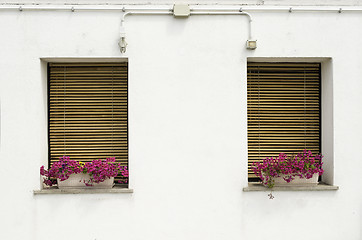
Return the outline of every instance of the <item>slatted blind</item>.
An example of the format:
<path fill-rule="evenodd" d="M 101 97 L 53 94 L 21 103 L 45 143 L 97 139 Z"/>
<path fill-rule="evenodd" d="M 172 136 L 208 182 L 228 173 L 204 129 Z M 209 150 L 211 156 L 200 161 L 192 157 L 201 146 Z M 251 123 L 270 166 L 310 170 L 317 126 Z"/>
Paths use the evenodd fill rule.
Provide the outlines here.
<path fill-rule="evenodd" d="M 321 112 L 320 99 L 321 93 L 320 84 L 321 80 L 320 73 L 320 63 L 258 63 L 248 63 L 247 70 L 247 81 L 248 145 L 248 169 L 249 179 L 256 177 L 251 170 L 252 163 L 261 161 L 266 157 L 277 156 L 281 152 L 289 154 L 297 153 L 306 149 L 310 150 L 315 154 L 320 152 L 321 140 L 320 134 Z"/>
<path fill-rule="evenodd" d="M 96 159 L 104 159 L 108 157 L 113 157 L 124 166 L 128 166 L 128 127 L 127 116 L 128 68 L 127 63 L 50 63 L 48 68 L 49 78 L 49 164 L 59 160 L 59 157 L 66 155 L 75 160 L 87 162 Z"/>

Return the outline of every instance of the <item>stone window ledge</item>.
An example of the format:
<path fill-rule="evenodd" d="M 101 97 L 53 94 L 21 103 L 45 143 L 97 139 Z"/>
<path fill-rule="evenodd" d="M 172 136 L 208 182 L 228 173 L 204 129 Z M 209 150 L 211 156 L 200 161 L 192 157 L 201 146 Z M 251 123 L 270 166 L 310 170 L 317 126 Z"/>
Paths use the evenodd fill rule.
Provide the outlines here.
<path fill-rule="evenodd" d="M 304 187 L 296 186 L 276 187 L 274 187 L 271 189 L 264 186 L 260 183 L 248 183 L 248 186 L 243 188 L 244 193 L 245 192 L 262 191 L 266 192 L 269 191 L 318 191 L 334 191 L 339 189 L 339 186 L 329 185 L 325 183 L 321 182 L 318 185 L 314 186 L 302 186 Z"/>
<path fill-rule="evenodd" d="M 120 187 L 115 186 L 115 187 L 108 189 L 59 189 L 56 187 L 45 188 L 40 190 L 35 190 L 33 191 L 34 195 L 47 194 L 107 194 L 111 193 L 112 194 L 129 193 L 133 193 L 133 189 L 126 188 Z"/>

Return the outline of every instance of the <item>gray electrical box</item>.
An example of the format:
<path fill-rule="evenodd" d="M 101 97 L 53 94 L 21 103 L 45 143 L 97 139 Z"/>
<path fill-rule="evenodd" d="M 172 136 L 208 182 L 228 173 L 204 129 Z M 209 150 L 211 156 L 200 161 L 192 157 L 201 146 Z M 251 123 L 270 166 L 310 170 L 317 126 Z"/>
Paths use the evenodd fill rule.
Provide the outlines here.
<path fill-rule="evenodd" d="M 190 10 L 189 5 L 185 4 L 175 4 L 173 8 L 173 13 L 174 17 L 181 17 L 185 18 L 189 16 L 190 16 Z"/>

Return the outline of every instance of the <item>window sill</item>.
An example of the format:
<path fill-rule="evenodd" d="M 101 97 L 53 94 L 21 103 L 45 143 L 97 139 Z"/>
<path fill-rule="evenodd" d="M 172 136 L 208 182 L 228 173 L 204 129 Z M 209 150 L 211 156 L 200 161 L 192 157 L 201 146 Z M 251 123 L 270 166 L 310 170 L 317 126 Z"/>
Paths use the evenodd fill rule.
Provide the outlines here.
<path fill-rule="evenodd" d="M 35 190 L 33 191 L 34 195 L 45 194 L 106 194 L 111 193 L 115 194 L 126 193 L 133 193 L 133 189 L 118 187 L 116 186 L 110 189 L 59 189 L 56 187 L 45 188 L 40 190 Z"/>
<path fill-rule="evenodd" d="M 296 186 L 280 187 L 274 187 L 271 189 L 264 186 L 260 183 L 248 183 L 248 186 L 243 188 L 243 191 L 246 192 L 260 191 L 264 191 L 264 192 L 272 190 L 273 191 L 334 191 L 339 189 L 339 187 L 337 186 L 329 185 L 322 182 L 321 182 L 316 186 L 306 186 L 300 187 Z"/>

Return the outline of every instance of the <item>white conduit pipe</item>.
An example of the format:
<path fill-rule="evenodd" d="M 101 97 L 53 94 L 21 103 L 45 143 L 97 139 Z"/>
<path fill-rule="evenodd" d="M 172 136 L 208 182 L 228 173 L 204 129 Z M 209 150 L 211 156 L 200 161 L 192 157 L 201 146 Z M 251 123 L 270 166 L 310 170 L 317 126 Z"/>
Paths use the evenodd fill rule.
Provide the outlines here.
<path fill-rule="evenodd" d="M 62 5 L 45 6 L 37 5 L 0 5 L 0 10 L 18 10 L 22 11 L 25 10 L 42 11 L 40 10 L 49 11 L 110 11 L 169 11 L 173 8 L 146 8 L 142 7 L 138 8 L 130 8 L 122 6 L 112 5 L 96 6 L 98 5 L 93 6 L 69 5 L 70 6 Z M 333 12 L 337 13 L 346 12 L 358 12 L 362 11 L 361 7 L 346 6 L 340 7 L 337 6 L 333 7 L 324 7 L 318 6 L 300 7 L 286 6 L 282 7 L 264 6 L 257 6 L 259 7 L 252 6 L 250 7 L 246 6 L 242 6 L 242 11 L 263 11 L 272 12 L 274 11 L 279 12 L 283 11 L 292 12 Z M 190 8 L 194 11 L 239 11 L 240 7 L 220 8 L 204 8 L 198 7 L 192 8 L 190 4 Z"/>
<path fill-rule="evenodd" d="M 150 12 L 136 11 L 129 11 L 124 13 L 121 18 L 120 31 L 120 39 L 118 43 L 120 48 L 121 53 L 125 53 L 126 51 L 127 43 L 125 39 L 126 39 L 126 35 L 124 25 L 125 17 L 129 15 L 171 15 L 173 14 L 172 9 L 169 9 L 165 11 L 154 11 Z"/>
<path fill-rule="evenodd" d="M 17 5 L 0 5 L 0 10 L 17 10 L 21 11 L 25 10 L 42 11 L 117 11 L 121 11 L 125 12 L 121 20 L 121 37 L 119 43 L 120 49 L 123 54 L 126 50 L 127 44 L 125 40 L 125 32 L 123 24 L 124 22 L 125 16 L 134 14 L 141 15 L 172 15 L 173 8 L 126 8 L 123 6 L 116 6 L 112 5 L 108 6 L 67 6 L 61 5 L 61 6 Z M 243 6 L 245 7 L 236 9 L 235 7 L 229 8 L 202 8 L 200 7 L 190 8 L 190 15 L 245 15 L 249 17 L 249 40 L 252 40 L 252 19 L 250 14 L 244 11 L 262 11 L 279 12 L 283 11 L 294 12 L 336 12 L 340 13 L 345 12 L 357 12 L 362 11 L 362 8 L 348 7 L 339 8 L 327 7 L 266 7 L 262 6 L 258 7 L 251 7 Z"/>
<path fill-rule="evenodd" d="M 219 12 L 212 12 L 208 10 L 206 11 L 208 12 L 194 11 L 192 8 L 190 14 L 191 15 L 246 15 L 249 19 L 249 35 L 248 33 L 249 38 L 247 39 L 251 40 L 252 38 L 252 18 L 250 14 L 246 12 L 241 11 L 239 12 L 225 12 L 227 11 Z"/>
<path fill-rule="evenodd" d="M 151 11 L 147 12 L 143 11 L 129 11 L 124 13 L 121 19 L 121 24 L 122 26 L 125 20 L 125 17 L 128 15 L 171 15 L 173 14 L 172 9 L 166 9 L 166 11 Z"/>
<path fill-rule="evenodd" d="M 120 36 L 119 45 L 121 53 L 125 53 L 126 51 L 127 44 L 126 40 L 124 24 L 125 18 L 128 15 L 172 15 L 173 13 L 173 9 L 168 9 L 167 12 L 163 12 L 159 11 L 155 12 L 131 11 L 124 13 L 121 19 L 120 32 Z M 244 15 L 248 17 L 249 19 L 249 40 L 253 39 L 252 38 L 252 18 L 250 14 L 246 12 L 243 12 L 241 9 L 237 12 L 233 12 L 223 11 L 221 12 L 216 10 L 212 11 L 208 9 L 196 9 L 199 11 L 195 11 L 191 7 L 190 11 L 190 15 Z"/>
<path fill-rule="evenodd" d="M 172 10 L 172 8 L 130 8 L 122 6 L 117 6 L 113 5 L 107 6 L 108 5 L 102 6 L 81 6 L 77 5 L 71 6 L 72 5 L 67 6 L 61 5 L 50 6 L 28 5 L 0 5 L 0 11 L 3 10 L 9 10 L 30 11 L 83 11 L 134 11 L 141 10 L 141 11 L 145 10 L 154 11 Z"/>
<path fill-rule="evenodd" d="M 0 5 L 0 10 L 17 10 L 24 11 L 22 10 L 45 11 L 94 11 L 169 11 L 173 8 L 159 8 L 161 7 L 153 8 L 152 7 L 146 8 L 142 7 L 138 8 L 131 8 L 122 6 L 114 5 L 105 5 L 101 6 L 97 5 L 92 6 L 70 5 L 55 5 L 51 6 L 45 5 L 46 6 L 36 5 L 5 5 Z M 250 7 L 246 6 L 242 6 L 242 10 L 245 11 L 282 12 L 284 11 L 289 12 L 333 12 L 337 13 L 344 12 L 362 12 L 362 7 L 346 6 L 340 7 L 336 6 L 332 7 L 311 6 L 307 7 L 287 6 L 280 7 L 266 6 L 257 6 L 259 7 L 252 6 Z M 194 11 L 239 11 L 241 6 L 237 7 L 234 6 L 229 8 L 224 7 L 224 8 L 217 7 L 213 8 L 192 7 L 190 4 L 190 8 Z"/>
<path fill-rule="evenodd" d="M 329 12 L 333 13 L 352 12 L 360 12 L 362 11 L 362 7 L 356 7 L 350 6 L 352 7 L 346 6 L 340 7 L 336 6 L 332 7 L 322 7 L 318 6 L 314 7 L 315 6 L 305 7 L 290 6 L 280 7 L 274 7 L 270 6 L 264 7 L 265 6 L 255 7 L 251 7 L 243 6 L 242 9 L 246 11 L 258 11 L 279 12 L 287 12 L 285 11 L 292 12 Z"/>

